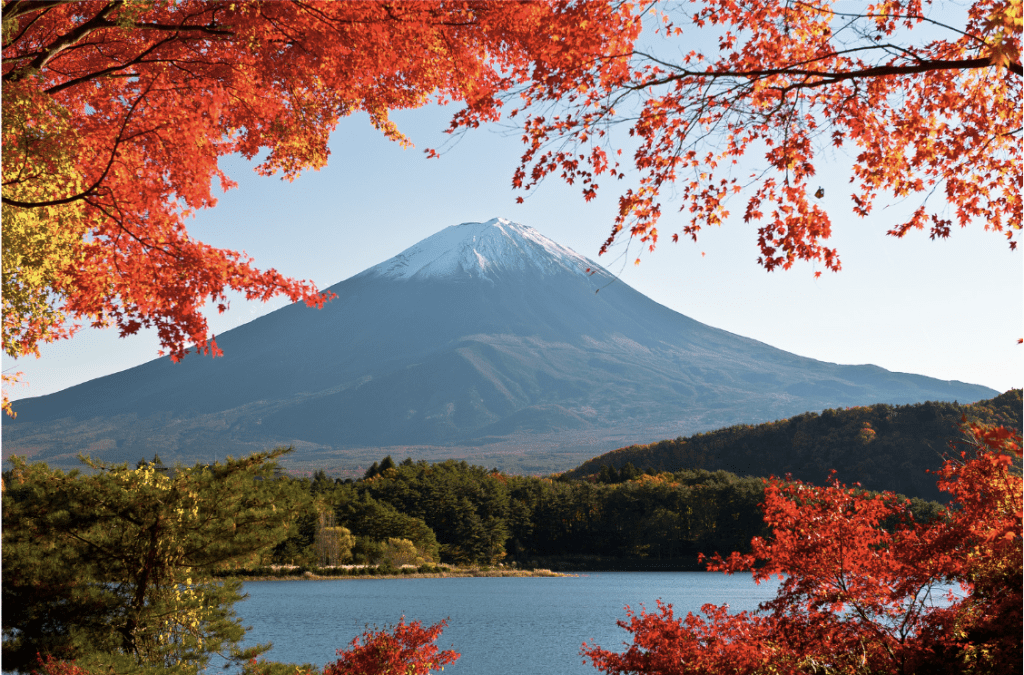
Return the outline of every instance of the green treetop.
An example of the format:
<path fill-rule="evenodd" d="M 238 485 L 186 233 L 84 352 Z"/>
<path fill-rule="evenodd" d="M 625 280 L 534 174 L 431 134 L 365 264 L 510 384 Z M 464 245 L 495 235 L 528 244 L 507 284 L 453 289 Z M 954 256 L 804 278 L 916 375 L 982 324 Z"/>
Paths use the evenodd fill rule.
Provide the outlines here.
<path fill-rule="evenodd" d="M 3 660 L 5 670 L 26 670 L 47 655 L 112 672 L 155 670 L 196 673 L 216 654 L 231 662 L 243 662 L 269 649 L 269 645 L 239 650 L 244 631 L 230 606 L 242 597 L 238 581 L 211 579 L 210 571 L 240 563 L 283 540 L 295 515 L 307 506 L 308 500 L 292 481 L 272 480 L 275 459 L 288 450 L 280 449 L 222 463 L 160 472 L 151 462 L 130 470 L 126 465 L 107 467 L 83 458 L 92 473 L 64 472 L 13 457 L 3 496 Z"/>

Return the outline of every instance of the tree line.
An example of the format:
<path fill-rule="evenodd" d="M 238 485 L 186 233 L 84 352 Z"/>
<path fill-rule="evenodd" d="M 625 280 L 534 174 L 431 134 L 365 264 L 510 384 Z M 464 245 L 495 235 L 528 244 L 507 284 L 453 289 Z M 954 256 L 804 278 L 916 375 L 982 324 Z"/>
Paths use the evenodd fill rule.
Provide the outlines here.
<path fill-rule="evenodd" d="M 928 500 L 948 500 L 937 487 L 931 473 L 939 469 L 950 450 L 950 443 L 960 437 L 960 426 L 964 421 L 986 425 L 1001 425 L 1020 430 L 1022 426 L 1022 389 L 1012 389 L 994 398 L 967 405 L 954 402 L 930 402 L 908 405 L 883 404 L 803 413 L 794 417 L 756 425 L 743 424 L 690 436 L 622 448 L 591 459 L 567 474 L 572 478 L 601 477 L 602 466 L 622 470 L 627 464 L 669 472 L 685 469 L 724 470 L 743 475 L 786 476 L 821 485 L 834 470 L 840 480 L 850 484 L 859 483 L 867 489 L 900 493 Z"/>
<path fill-rule="evenodd" d="M 456 564 L 493 565 L 499 563 L 567 568 L 618 569 L 699 569 L 698 555 L 729 551 L 749 552 L 751 538 L 766 533 L 761 511 L 765 481 L 757 477 L 741 477 L 725 471 L 685 470 L 674 472 L 643 472 L 628 464 L 619 472 L 606 465 L 600 474 L 605 480 L 574 480 L 563 477 L 512 476 L 454 460 L 433 464 L 408 459 L 396 464 L 389 456 L 372 466 L 361 480 L 332 479 L 319 470 L 312 478 L 292 479 L 317 504 L 299 519 L 299 526 L 272 552 L 273 563 L 313 566 L 317 559 L 317 535 L 325 512 L 353 538 L 349 557 L 339 561 L 372 566 L 390 560 L 385 550 L 391 540 L 411 542 L 421 560 Z M 912 499 L 913 509 L 923 521 L 933 517 L 942 509 L 938 503 Z"/>
<path fill-rule="evenodd" d="M 245 632 L 230 607 L 241 597 L 240 573 L 274 564 L 299 566 L 299 570 L 348 562 L 385 568 L 438 562 L 473 565 L 505 563 L 603 569 L 697 569 L 703 553 L 716 560 L 731 552 L 749 563 L 775 554 L 763 544 L 786 531 L 762 505 L 782 491 L 799 507 L 817 504 L 814 490 L 795 480 L 742 477 L 723 471 L 641 472 L 628 464 L 619 471 L 606 466 L 595 479 L 509 476 L 498 471 L 451 460 L 435 464 L 407 459 L 397 464 L 387 456 L 357 481 L 334 479 L 319 471 L 311 478 L 289 478 L 275 465 L 282 449 L 224 463 L 167 469 L 155 459 L 135 466 L 105 466 L 86 459 L 89 473 L 65 472 L 15 458 L 3 477 L 3 658 L 5 669 L 27 671 L 41 667 L 49 675 L 97 672 L 195 672 L 219 660 L 261 673 L 253 660 L 270 645 L 239 649 Z M 939 504 L 834 485 L 847 503 L 886 504 L 872 525 L 882 538 L 918 527 L 940 527 L 962 515 Z M 399 638 L 398 628 L 365 636 L 371 645 Z M 1005 475 L 1013 463 L 1006 454 L 995 467 Z M 407 638 L 417 641 L 429 633 L 417 627 Z"/>

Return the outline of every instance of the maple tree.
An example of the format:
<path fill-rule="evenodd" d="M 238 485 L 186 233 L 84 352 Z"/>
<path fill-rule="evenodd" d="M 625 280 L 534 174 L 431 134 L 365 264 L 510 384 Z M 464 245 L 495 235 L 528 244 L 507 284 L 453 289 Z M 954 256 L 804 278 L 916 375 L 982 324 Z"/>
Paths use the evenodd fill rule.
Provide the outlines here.
<path fill-rule="evenodd" d="M 190 350 L 219 353 L 201 310 L 208 301 L 224 312 L 228 289 L 264 301 L 278 294 L 319 306 L 329 298 L 310 283 L 287 278 L 273 269 L 260 271 L 245 254 L 209 246 L 188 236 L 186 221 L 196 210 L 215 206 L 211 181 L 228 190 L 236 184 L 218 168 L 218 158 L 231 153 L 258 160 L 257 173 L 292 178 L 328 162 L 328 137 L 340 117 L 364 110 L 375 128 L 398 143 L 410 143 L 390 119 L 388 111 L 461 100 L 478 121 L 498 118 L 501 90 L 582 67 L 600 54 L 628 51 L 640 27 L 629 2 L 550 0 L 523 3 L 486 1 L 397 3 L 375 0 L 335 3 L 318 0 L 285 3 L 125 0 L 78 2 L 5 1 L 3 5 L 3 347 L 8 356 L 37 355 L 39 343 L 68 337 L 80 321 L 117 326 L 122 336 L 155 327 L 163 350 L 176 360 Z"/>
<path fill-rule="evenodd" d="M 245 675 L 313 675 L 317 673 L 324 675 L 387 675 L 400 673 L 404 675 L 426 675 L 456 661 L 460 655 L 452 650 L 439 650 L 435 643 L 446 624 L 445 620 L 425 628 L 419 620 L 406 624 L 403 616 L 394 627 L 368 629 L 360 636 L 353 639 L 349 649 L 337 649 L 337 661 L 326 664 L 321 671 L 311 666 L 290 666 L 278 663 L 254 660 L 247 664 L 244 670 Z M 61 673 L 47 673 L 47 675 L 65 675 Z"/>
<path fill-rule="evenodd" d="M 513 181 L 516 187 L 528 191 L 553 174 L 571 184 L 580 183 L 586 200 L 595 198 L 601 179 L 623 179 L 622 146 L 611 138 L 614 127 L 625 124 L 634 147 L 635 183 L 620 196 L 618 213 L 602 253 L 622 238 L 636 238 L 652 251 L 658 240 L 664 190 L 675 196 L 682 217 L 672 236 L 696 239 L 702 228 L 726 222 L 730 200 L 744 197 L 743 222 L 758 223 L 759 263 L 768 270 L 791 267 L 796 261 L 814 261 L 835 272 L 842 266 L 837 250 L 827 245 L 833 227 L 828 207 L 837 202 L 812 180 L 824 161 L 844 148 L 852 148 L 852 210 L 867 217 L 883 193 L 894 200 L 915 200 L 916 208 L 907 220 L 891 223 L 888 233 L 897 237 L 928 227 L 932 238 L 949 236 L 952 226 L 975 223 L 1006 236 L 1013 249 L 1021 227 L 1022 11 L 1021 0 L 976 0 L 967 6 L 924 0 L 882 0 L 856 9 L 828 0 L 693 0 L 689 3 L 656 3 L 658 35 L 630 54 L 628 67 L 608 68 L 603 62 L 587 73 L 565 72 L 510 93 L 521 105 L 512 115 L 525 115 L 523 141 L 527 147 Z M 450 132 L 477 122 L 476 112 L 468 109 L 454 119 Z M 694 48 L 693 35 L 718 47 L 706 53 Z"/>
<path fill-rule="evenodd" d="M 324 666 L 323 675 L 385 675 L 389 673 L 405 673 L 409 675 L 427 675 L 434 670 L 443 670 L 444 666 L 453 663 L 459 658 L 459 654 L 451 650 L 439 650 L 435 643 L 446 624 L 444 620 L 425 629 L 418 620 L 405 624 L 404 616 L 392 630 L 368 630 L 360 637 L 354 639 L 349 650 L 338 650 L 339 659 Z"/>
<path fill-rule="evenodd" d="M 832 230 L 820 189 L 809 195 L 822 145 L 855 146 L 853 211 L 867 216 L 881 192 L 922 199 L 912 218 L 889 229 L 896 237 L 926 225 L 936 238 L 975 220 L 1013 239 L 1020 226 L 1021 0 L 978 0 L 963 12 L 940 12 L 956 25 L 929 17 L 923 0 L 883 0 L 858 13 L 839 12 L 828 0 L 782 3 L 765 0 L 700 0 L 689 15 L 681 2 L 662 9 L 660 33 L 672 47 L 687 23 L 718 40 L 716 55 L 689 50 L 676 61 L 633 48 L 647 5 L 612 0 L 511 2 L 229 2 L 127 0 L 53 3 L 7 0 L 3 6 L 3 347 L 8 356 L 38 354 L 38 344 L 70 336 L 80 321 L 117 326 L 123 336 L 153 326 L 164 350 L 177 360 L 189 349 L 219 353 L 201 310 L 210 301 L 223 311 L 228 289 L 262 301 L 279 294 L 316 305 L 328 299 L 311 284 L 257 269 L 246 255 L 190 239 L 185 225 L 191 213 L 215 205 L 211 179 L 227 190 L 235 184 L 218 168 L 217 158 L 232 153 L 259 160 L 257 172 L 290 178 L 327 162 L 329 134 L 340 117 L 362 110 L 389 139 L 409 143 L 388 117 L 390 110 L 458 100 L 466 105 L 452 121 L 452 131 L 499 119 L 504 104 L 520 96 L 527 149 L 512 183 L 527 190 L 555 172 L 593 198 L 601 176 L 624 176 L 610 146 L 609 128 L 625 121 L 639 144 L 633 158 L 640 183 L 625 192 L 605 250 L 625 232 L 653 247 L 658 239 L 662 187 L 672 185 L 689 220 L 673 235 L 696 238 L 702 227 L 725 221 L 729 196 L 748 189 L 744 219 L 759 223 L 760 262 L 769 270 L 812 259 L 838 271 L 839 254 L 825 244 Z M 735 160 L 763 150 L 766 166 L 750 178 L 736 176 Z M 943 204 L 925 203 L 939 189 Z"/>
<path fill-rule="evenodd" d="M 778 575 L 781 581 L 776 598 L 753 613 L 730 614 L 725 606 L 705 605 L 699 614 L 676 619 L 670 605 L 658 603 L 657 612 L 632 613 L 619 624 L 633 635 L 633 643 L 623 654 L 584 644 L 583 654 L 605 673 L 744 673 L 767 672 L 812 673 L 976 673 L 1019 672 L 1021 661 L 1022 599 L 1022 478 L 1012 462 L 1021 452 L 1021 434 L 1002 427 L 971 426 L 966 430 L 971 449 L 946 462 L 938 474 L 940 487 L 953 495 L 951 506 L 932 523 L 915 523 L 906 502 L 889 493 L 874 495 L 835 482 L 823 488 L 776 479 L 767 482 L 764 507 L 765 521 L 774 530 L 771 538 L 754 538 L 752 555 L 714 556 L 708 568 L 729 573 L 751 572 L 758 583 Z"/>

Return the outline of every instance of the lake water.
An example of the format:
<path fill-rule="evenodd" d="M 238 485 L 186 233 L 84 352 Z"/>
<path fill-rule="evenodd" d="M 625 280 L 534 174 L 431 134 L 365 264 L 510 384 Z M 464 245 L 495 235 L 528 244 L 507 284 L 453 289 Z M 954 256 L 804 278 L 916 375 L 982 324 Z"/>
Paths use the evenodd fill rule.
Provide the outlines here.
<path fill-rule="evenodd" d="M 335 649 L 346 647 L 369 626 L 393 625 L 404 615 L 407 621 L 420 620 L 427 626 L 447 617 L 449 623 L 436 644 L 462 654 L 458 661 L 444 670 L 447 675 L 598 675 L 597 669 L 583 663 L 579 651 L 583 641 L 619 651 L 630 635 L 615 623 L 626 616 L 624 607 L 656 609 L 656 598 L 672 604 L 678 618 L 706 603 L 729 604 L 731 611 L 752 610 L 775 595 L 776 582 L 755 585 L 750 576 L 700 572 L 617 573 L 587 573 L 576 577 L 534 578 L 352 579 L 316 581 L 263 581 L 246 583 L 244 588 L 250 597 L 234 607 L 246 626 L 251 626 L 246 643 L 273 642 L 274 648 L 263 658 L 288 663 L 311 663 L 320 666 L 335 659 Z"/>

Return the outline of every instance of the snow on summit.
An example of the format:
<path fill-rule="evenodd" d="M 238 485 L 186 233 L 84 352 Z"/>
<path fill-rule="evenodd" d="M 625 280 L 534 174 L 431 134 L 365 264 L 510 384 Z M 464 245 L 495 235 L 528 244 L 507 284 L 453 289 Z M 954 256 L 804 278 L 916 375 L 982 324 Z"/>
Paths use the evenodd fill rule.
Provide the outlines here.
<path fill-rule="evenodd" d="M 453 279 L 469 276 L 489 278 L 492 273 L 507 271 L 527 271 L 553 274 L 566 271 L 586 277 L 588 268 L 600 270 L 593 262 L 545 237 L 533 228 L 501 218 L 495 218 L 483 223 L 465 223 L 449 227 L 423 240 L 390 259 L 368 270 L 372 274 L 393 279 L 426 279 L 430 278 Z"/>

